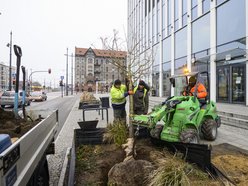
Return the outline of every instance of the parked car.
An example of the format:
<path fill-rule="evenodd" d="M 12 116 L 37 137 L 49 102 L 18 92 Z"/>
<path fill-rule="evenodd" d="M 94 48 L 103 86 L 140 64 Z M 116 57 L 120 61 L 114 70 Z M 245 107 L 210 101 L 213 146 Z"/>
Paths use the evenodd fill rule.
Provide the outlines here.
<path fill-rule="evenodd" d="M 4 92 L 3 92 L 2 96 L 1 94 L 0 103 L 0 104 L 3 109 L 6 105 L 10 106 L 14 106 L 15 94 L 15 92 L 13 91 L 6 91 Z M 19 95 L 18 100 L 18 106 L 21 106 L 22 102 L 22 99 Z"/>
<path fill-rule="evenodd" d="M 26 94 L 25 99 L 25 105 L 29 105 L 28 106 L 30 105 L 32 101 L 30 96 L 27 92 L 26 92 L 25 96 Z M 19 94 L 22 99 L 23 93 L 24 92 L 20 92 Z"/>
<path fill-rule="evenodd" d="M 45 92 L 39 91 L 35 91 L 37 92 L 32 92 L 30 96 L 30 99 L 33 101 L 46 101 L 47 100 L 47 96 Z"/>

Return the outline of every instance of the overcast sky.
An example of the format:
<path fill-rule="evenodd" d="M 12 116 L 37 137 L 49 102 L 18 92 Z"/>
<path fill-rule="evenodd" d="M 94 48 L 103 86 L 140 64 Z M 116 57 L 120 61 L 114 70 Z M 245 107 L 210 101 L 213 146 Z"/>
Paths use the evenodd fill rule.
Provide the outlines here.
<path fill-rule="evenodd" d="M 101 44 L 100 37 L 111 37 L 114 29 L 119 31 L 119 36 L 124 39 L 124 34 L 127 27 L 127 0 L 0 0 L 0 61 L 9 66 L 9 49 L 6 45 L 10 40 L 10 30 L 13 34 L 13 45 L 16 44 L 22 48 L 23 55 L 21 61 L 21 65 L 25 66 L 28 71 L 32 71 L 47 70 L 51 68 L 53 74 L 43 73 L 37 73 L 33 74 L 33 81 L 38 81 L 43 84 L 45 79 L 46 85 L 52 84 L 57 86 L 61 75 L 65 76 L 66 72 L 66 48 L 68 47 L 70 54 L 75 52 L 75 46 L 84 48 L 93 47 L 101 49 Z M 71 58 L 69 58 L 69 83 L 71 83 Z M 12 50 L 12 64 L 16 65 L 16 56 Z"/>

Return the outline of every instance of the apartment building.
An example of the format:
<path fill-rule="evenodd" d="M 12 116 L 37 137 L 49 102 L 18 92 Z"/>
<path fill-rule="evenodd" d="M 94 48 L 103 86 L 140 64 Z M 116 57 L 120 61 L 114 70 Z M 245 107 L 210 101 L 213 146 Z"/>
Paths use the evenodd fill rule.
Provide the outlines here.
<path fill-rule="evenodd" d="M 96 82 L 98 82 L 98 89 L 104 91 L 108 91 L 112 84 L 116 79 L 120 79 L 124 84 L 125 75 L 122 69 L 126 67 L 126 51 L 113 51 L 97 49 L 87 48 L 77 48 L 76 46 L 75 51 L 75 87 L 79 89 L 80 91 L 83 90 L 91 92 L 91 91 L 95 91 L 96 87 Z M 117 59 L 119 65 L 120 63 L 121 68 L 113 64 L 115 60 L 115 63 Z"/>
<path fill-rule="evenodd" d="M 9 89 L 9 66 L 4 64 L 5 63 L 0 63 L 0 91 L 7 90 Z M 13 67 L 12 65 L 12 80 L 15 80 L 16 67 Z M 11 85 L 13 89 L 13 82 L 11 82 Z"/>

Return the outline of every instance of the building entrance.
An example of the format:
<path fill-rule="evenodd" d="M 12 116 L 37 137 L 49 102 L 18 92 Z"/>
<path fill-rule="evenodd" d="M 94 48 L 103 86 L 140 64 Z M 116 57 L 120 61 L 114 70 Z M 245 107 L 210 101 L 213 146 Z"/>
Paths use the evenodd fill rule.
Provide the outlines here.
<path fill-rule="evenodd" d="M 245 64 L 231 64 L 233 65 L 218 66 L 217 69 L 217 100 L 218 102 L 237 103 L 244 103 L 245 105 L 245 94 L 246 90 L 245 87 L 246 83 L 245 72 Z"/>

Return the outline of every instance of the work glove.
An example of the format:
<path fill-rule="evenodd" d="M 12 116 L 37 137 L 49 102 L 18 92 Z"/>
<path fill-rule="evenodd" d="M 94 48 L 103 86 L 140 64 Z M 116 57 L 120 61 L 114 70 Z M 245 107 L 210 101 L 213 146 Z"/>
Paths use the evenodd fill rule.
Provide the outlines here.
<path fill-rule="evenodd" d="M 134 95 L 134 92 L 132 91 L 128 91 L 128 95 Z"/>

